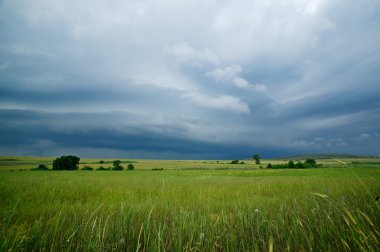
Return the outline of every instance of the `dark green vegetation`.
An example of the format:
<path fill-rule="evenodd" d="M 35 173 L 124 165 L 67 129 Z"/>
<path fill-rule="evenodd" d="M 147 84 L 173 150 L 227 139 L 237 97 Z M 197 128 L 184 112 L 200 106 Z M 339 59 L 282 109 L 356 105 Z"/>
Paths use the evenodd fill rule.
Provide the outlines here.
<path fill-rule="evenodd" d="M 114 162 L 113 160 L 113 165 L 112 170 L 115 171 L 120 171 L 124 170 L 123 166 L 121 166 L 121 161 L 119 160 L 115 160 Z"/>
<path fill-rule="evenodd" d="M 134 170 L 134 165 L 132 164 L 128 164 L 127 169 L 131 171 L 132 170 Z"/>
<path fill-rule="evenodd" d="M 39 164 L 38 167 L 30 169 L 33 171 L 44 171 L 48 170 L 48 169 L 47 165 L 43 164 Z"/>
<path fill-rule="evenodd" d="M 86 165 L 82 168 L 81 169 L 81 170 L 85 170 L 89 171 L 93 170 L 93 167 Z"/>
<path fill-rule="evenodd" d="M 61 156 L 60 158 L 56 158 L 53 162 L 53 170 L 77 170 L 78 168 L 79 163 L 80 159 L 79 157 L 70 155 L 71 156 Z"/>
<path fill-rule="evenodd" d="M 253 160 L 235 166 L 228 161 L 167 161 L 145 160 L 132 161 L 136 164 L 135 172 L 58 171 L 52 172 L 8 171 L 29 169 L 40 164 L 51 164 L 53 159 L 15 157 L 13 161 L 0 161 L 0 199 L 2 203 L 0 210 L 0 251 L 31 251 L 36 250 L 63 251 L 126 251 L 222 251 L 278 251 L 380 251 L 380 202 L 376 199 L 380 194 L 380 166 L 375 159 L 316 160 L 324 166 L 317 169 L 259 169 Z M 90 166 L 99 169 L 99 160 L 83 159 L 80 167 Z M 286 160 L 269 160 L 273 164 L 283 164 Z M 159 172 L 151 170 L 158 167 L 165 168 Z M 261 160 L 264 167 L 268 164 L 268 160 Z M 103 161 L 112 165 L 112 159 Z"/>
<path fill-rule="evenodd" d="M 313 159 L 309 158 L 304 161 L 306 162 L 297 161 L 296 163 L 292 160 L 288 161 L 288 163 L 282 164 L 276 164 L 272 165 L 270 162 L 266 167 L 266 168 L 271 169 L 300 169 L 313 168 L 322 167 L 322 164 L 317 164 L 317 162 Z"/>
<path fill-rule="evenodd" d="M 261 160 L 261 158 L 260 154 L 254 154 L 252 158 L 254 159 L 256 164 L 260 164 Z"/>

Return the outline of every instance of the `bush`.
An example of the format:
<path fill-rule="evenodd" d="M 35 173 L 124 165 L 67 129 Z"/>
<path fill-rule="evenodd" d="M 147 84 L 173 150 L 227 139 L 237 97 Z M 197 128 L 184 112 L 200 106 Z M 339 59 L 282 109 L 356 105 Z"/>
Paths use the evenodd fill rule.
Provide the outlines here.
<path fill-rule="evenodd" d="M 39 164 L 37 168 L 33 168 L 30 170 L 34 171 L 43 170 L 48 170 L 48 169 L 47 165 L 43 164 Z"/>
<path fill-rule="evenodd" d="M 80 159 L 79 157 L 70 155 L 71 156 L 61 156 L 60 158 L 56 158 L 53 162 L 53 170 L 77 170 L 78 168 L 79 163 Z"/>
<path fill-rule="evenodd" d="M 290 160 L 288 163 L 288 168 L 295 168 L 295 164 L 293 160 Z"/>
<path fill-rule="evenodd" d="M 302 169 L 307 167 L 302 163 L 302 162 L 299 161 L 295 164 L 295 168 Z"/>
<path fill-rule="evenodd" d="M 131 171 L 132 170 L 134 170 L 134 165 L 132 164 L 128 164 L 127 169 Z"/>
<path fill-rule="evenodd" d="M 232 159 L 231 164 L 238 164 L 239 162 L 239 160 L 233 160 Z"/>
<path fill-rule="evenodd" d="M 84 166 L 81 170 L 92 170 L 94 169 L 90 166 L 86 166 L 88 165 Z"/>
<path fill-rule="evenodd" d="M 110 167 L 106 168 L 102 166 L 99 167 L 95 170 L 100 171 L 109 171 L 112 169 Z"/>
<path fill-rule="evenodd" d="M 308 167 L 317 167 L 317 164 L 315 160 L 313 159 L 309 159 L 311 158 L 307 159 L 306 158 L 305 165 Z"/>
<path fill-rule="evenodd" d="M 267 163 L 269 164 L 266 166 L 266 168 L 271 169 L 272 168 L 272 164 L 271 163 Z"/>
<path fill-rule="evenodd" d="M 153 168 L 150 170 L 155 171 L 161 171 L 165 169 L 163 168 Z"/>
<path fill-rule="evenodd" d="M 111 170 L 116 171 L 123 171 L 124 169 L 124 167 L 122 166 L 113 166 Z"/>
<path fill-rule="evenodd" d="M 120 166 L 121 162 L 120 160 L 115 160 L 114 159 L 113 164 L 112 170 L 117 171 L 122 171 L 124 169 L 121 165 Z"/>
<path fill-rule="evenodd" d="M 102 160 L 99 161 L 100 164 L 104 164 L 104 161 Z"/>

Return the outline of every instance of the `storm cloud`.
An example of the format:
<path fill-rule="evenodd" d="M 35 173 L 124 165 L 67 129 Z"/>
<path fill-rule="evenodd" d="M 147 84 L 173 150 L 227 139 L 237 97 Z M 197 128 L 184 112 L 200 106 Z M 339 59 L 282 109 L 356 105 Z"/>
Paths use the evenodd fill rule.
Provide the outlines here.
<path fill-rule="evenodd" d="M 75 154 L 89 156 L 169 158 L 245 158 L 257 151 L 268 157 L 302 153 L 341 153 L 379 155 L 380 151 L 380 49 L 380 2 L 371 0 L 347 1 L 333 0 L 245 1 L 153 1 L 89 0 L 82 1 L 0 0 L 0 154 L 5 155 L 46 155 Z"/>

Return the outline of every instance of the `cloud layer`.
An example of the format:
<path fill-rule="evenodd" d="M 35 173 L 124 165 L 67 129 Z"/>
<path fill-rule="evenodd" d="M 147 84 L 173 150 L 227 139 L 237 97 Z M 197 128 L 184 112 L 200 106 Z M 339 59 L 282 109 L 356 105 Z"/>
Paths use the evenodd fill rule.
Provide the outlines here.
<path fill-rule="evenodd" d="M 380 56 L 379 52 L 380 36 L 380 3 L 371 0 L 351 1 L 334 0 L 242 1 L 120 1 L 76 1 L 6 0 L 0 2 L 0 152 L 5 155 L 56 155 L 73 151 L 88 156 L 100 155 L 160 158 L 241 158 L 250 156 L 254 152 L 261 152 L 265 156 L 280 156 L 299 153 L 337 153 L 380 154 L 380 85 Z"/>

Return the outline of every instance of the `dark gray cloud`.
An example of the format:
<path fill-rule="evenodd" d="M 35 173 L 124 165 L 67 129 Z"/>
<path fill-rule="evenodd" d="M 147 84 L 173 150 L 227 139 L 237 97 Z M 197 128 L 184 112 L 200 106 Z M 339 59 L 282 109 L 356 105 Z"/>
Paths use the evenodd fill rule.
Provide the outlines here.
<path fill-rule="evenodd" d="M 354 1 L 296 0 L 282 2 L 274 1 L 148 1 L 61 1 L 13 0 L 0 2 L 0 150 L 5 154 L 33 154 L 54 155 L 73 151 L 91 156 L 102 155 L 112 156 L 127 155 L 143 157 L 187 158 L 228 158 L 249 156 L 252 152 L 259 151 L 268 156 L 313 152 L 334 152 L 376 154 L 380 153 L 380 104 L 377 97 L 380 92 L 380 46 L 380 3 L 369 0 Z"/>

